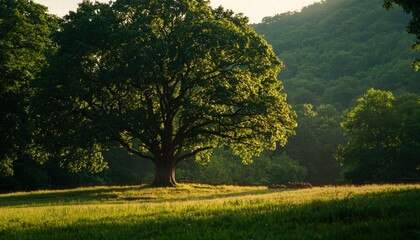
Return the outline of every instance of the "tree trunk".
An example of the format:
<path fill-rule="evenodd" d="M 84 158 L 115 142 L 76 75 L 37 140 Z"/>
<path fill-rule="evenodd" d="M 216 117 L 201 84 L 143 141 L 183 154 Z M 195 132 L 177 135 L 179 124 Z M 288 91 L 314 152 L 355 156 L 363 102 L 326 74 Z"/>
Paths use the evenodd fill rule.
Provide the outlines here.
<path fill-rule="evenodd" d="M 156 161 L 155 164 L 155 178 L 152 184 L 153 186 L 158 187 L 173 187 L 177 184 L 175 176 L 175 168 L 176 166 L 175 161 Z"/>

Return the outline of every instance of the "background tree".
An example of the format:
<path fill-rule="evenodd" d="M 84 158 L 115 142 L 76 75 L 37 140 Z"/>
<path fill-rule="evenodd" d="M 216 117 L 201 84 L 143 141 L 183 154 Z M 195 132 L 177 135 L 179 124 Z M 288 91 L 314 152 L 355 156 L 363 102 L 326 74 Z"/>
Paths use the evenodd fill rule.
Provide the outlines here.
<path fill-rule="evenodd" d="M 16 168 L 16 163 L 21 166 L 17 172 L 22 172 L 23 168 L 27 168 L 36 163 L 27 163 L 31 160 L 27 153 L 27 149 L 31 142 L 31 135 L 32 131 L 29 126 L 29 102 L 32 92 L 29 86 L 46 63 L 46 57 L 53 48 L 52 44 L 51 35 L 58 27 L 58 19 L 47 13 L 47 8 L 43 6 L 27 0 L 0 0 L 0 134 L 1 138 L 0 143 L 0 175 L 14 175 Z M 31 175 L 27 173 L 21 173 L 27 177 Z"/>
<path fill-rule="evenodd" d="M 332 105 L 321 105 L 315 108 L 310 103 L 295 107 L 298 115 L 298 126 L 296 129 L 296 136 L 293 136 L 285 148 L 280 150 L 286 152 L 289 157 L 296 161 L 307 169 L 307 175 L 305 180 L 314 184 L 321 185 L 334 183 L 340 179 L 340 167 L 334 157 L 338 144 L 343 142 L 343 134 L 340 126 L 341 116 Z"/>
<path fill-rule="evenodd" d="M 384 0 L 384 7 L 388 10 L 392 8 L 394 4 L 396 4 L 400 6 L 404 9 L 404 11 L 412 15 L 412 18 L 408 26 L 408 32 L 412 34 L 415 34 L 417 38 L 417 41 L 412 47 L 413 50 L 418 51 L 420 50 L 420 2 L 417 0 Z M 416 59 L 416 60 L 413 65 L 414 69 L 419 72 L 420 68 L 420 59 Z"/>
<path fill-rule="evenodd" d="M 345 168 L 345 178 L 356 183 L 362 183 L 366 181 L 389 181 L 404 177 L 419 177 L 420 171 L 419 170 L 420 162 L 418 158 L 419 154 L 418 148 L 420 143 L 418 136 L 419 131 L 418 124 L 411 121 L 418 121 L 418 114 L 420 110 L 420 97 L 408 94 L 395 98 L 392 93 L 378 90 L 370 89 L 363 97 L 358 100 L 359 104 L 353 109 L 349 113 L 346 121 L 342 123 L 345 133 L 348 137 L 348 142 L 340 146 L 338 152 L 338 159 Z"/>
<path fill-rule="evenodd" d="M 51 61 L 51 66 L 37 85 L 37 95 L 34 101 L 37 110 L 40 144 L 52 157 L 60 157 L 62 165 L 74 170 L 87 169 L 97 172 L 105 167 L 102 154 L 109 146 L 111 142 L 115 142 L 137 156 L 152 161 L 156 168 L 154 186 L 175 186 L 175 167 L 181 161 L 195 156 L 196 161 L 207 162 L 214 147 L 228 146 L 246 162 L 250 162 L 252 157 L 258 155 L 265 149 L 274 149 L 277 142 L 284 146 L 288 137 L 294 133 L 295 114 L 287 103 L 277 76 L 281 63 L 267 43 L 249 27 L 246 18 L 220 8 L 212 10 L 206 1 L 194 0 L 168 1 L 164 0 L 146 1 L 118 0 L 114 3 L 104 4 L 85 1 L 79 5 L 78 10 L 65 17 L 62 29 L 57 38 L 59 49 Z"/>
<path fill-rule="evenodd" d="M 394 176 L 399 177 L 418 179 L 420 178 L 420 123 L 420 96 L 413 94 L 406 94 L 396 97 L 395 107 L 397 112 L 398 120 L 398 135 L 399 143 L 396 147 L 397 162 L 395 160 L 390 167 L 394 173 Z"/>
<path fill-rule="evenodd" d="M 215 149 L 210 162 L 204 165 L 191 161 L 182 162 L 177 169 L 177 175 L 181 180 L 212 184 L 228 184 L 253 185 L 284 184 L 288 182 L 299 181 L 304 181 L 307 173 L 307 169 L 299 164 L 296 160 L 291 159 L 288 155 L 279 151 L 266 151 L 256 158 L 254 162 L 250 164 L 243 164 L 241 160 L 238 156 L 233 155 L 229 149 L 220 149 Z"/>

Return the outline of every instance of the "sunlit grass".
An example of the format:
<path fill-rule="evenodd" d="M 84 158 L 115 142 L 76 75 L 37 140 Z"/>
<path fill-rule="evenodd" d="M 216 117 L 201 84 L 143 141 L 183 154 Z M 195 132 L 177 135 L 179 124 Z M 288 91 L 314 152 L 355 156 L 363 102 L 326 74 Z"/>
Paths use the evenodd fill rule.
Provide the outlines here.
<path fill-rule="evenodd" d="M 151 188 L 144 186 L 110 187 L 99 187 L 57 191 L 41 191 L 0 195 L 0 239 L 200 239 L 312 239 L 316 238 L 343 239 L 342 234 L 350 234 L 346 239 L 395 239 L 396 234 L 407 239 L 420 237 L 420 185 L 374 185 L 359 187 L 349 186 L 316 188 L 299 190 L 271 189 L 263 187 L 212 186 L 206 185 L 187 184 L 172 188 Z"/>

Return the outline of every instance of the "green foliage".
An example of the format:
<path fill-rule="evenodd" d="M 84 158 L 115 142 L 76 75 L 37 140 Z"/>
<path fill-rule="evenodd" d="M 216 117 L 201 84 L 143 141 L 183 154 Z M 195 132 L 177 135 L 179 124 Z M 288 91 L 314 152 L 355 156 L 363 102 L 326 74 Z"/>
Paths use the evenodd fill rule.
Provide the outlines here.
<path fill-rule="evenodd" d="M 298 126 L 296 130 L 296 136 L 292 137 L 284 150 L 290 157 L 298 162 L 308 170 L 306 180 L 314 184 L 330 184 L 339 180 L 339 176 L 340 168 L 334 158 L 334 154 L 339 143 L 343 142 L 343 132 L 340 126 L 341 116 L 334 106 L 330 105 L 321 105 L 315 108 L 310 104 L 305 104 L 297 107 L 298 119 Z"/>
<path fill-rule="evenodd" d="M 275 52 L 284 61 L 285 66 L 279 76 L 284 84 L 288 99 L 298 112 L 296 136 L 290 139 L 285 149 L 288 155 L 308 169 L 307 181 L 320 184 L 331 183 L 337 179 L 340 169 L 333 155 L 338 147 L 344 140 L 339 124 L 343 119 L 343 112 L 354 105 L 356 99 L 369 89 L 373 88 L 394 92 L 399 94 L 408 93 L 420 94 L 420 82 L 417 74 L 407 67 L 415 56 L 409 49 L 414 37 L 406 33 L 406 25 L 409 21 L 409 16 L 399 9 L 394 9 L 387 13 L 381 6 L 381 0 L 328 0 L 306 7 L 300 12 L 287 13 L 265 18 L 261 24 L 252 25 L 254 29 L 263 36 L 272 45 Z M 312 112 L 318 112 L 317 108 L 324 106 L 335 108 L 330 117 L 321 117 L 317 115 L 305 115 L 304 103 L 313 105 Z"/>
<path fill-rule="evenodd" d="M 286 95 L 281 92 L 282 86 L 276 77 L 282 64 L 267 43 L 247 25 L 247 19 L 221 8 L 211 9 L 206 1 L 198 0 L 166 1 L 139 1 L 119 0 L 108 4 L 85 1 L 79 5 L 79 9 L 66 16 L 61 30 L 57 35 L 56 41 L 59 49 L 50 61 L 49 69 L 37 83 L 37 95 L 34 100 L 40 136 L 39 141 L 46 151 L 62 157 L 63 164 L 75 170 L 86 169 L 97 172 L 105 167 L 101 153 L 113 142 L 125 147 L 131 153 L 154 162 L 156 166 L 156 185 L 175 185 L 174 167 L 181 161 L 194 156 L 198 162 L 207 162 L 214 147 L 228 146 L 247 163 L 253 156 L 257 156 L 265 149 L 274 149 L 277 142 L 284 146 L 288 137 L 294 134 L 295 114 L 286 102 Z"/>
<path fill-rule="evenodd" d="M 420 2 L 416 0 L 384 0 L 384 6 L 388 11 L 392 8 L 394 4 L 396 4 L 400 6 L 404 9 L 404 11 L 412 15 L 412 19 L 410 21 L 408 25 L 407 31 L 410 33 L 415 34 L 417 38 L 417 42 L 413 44 L 412 48 L 414 52 L 415 51 L 420 51 Z M 413 69 L 414 67 L 415 71 L 419 71 L 420 69 L 420 59 L 416 59 L 416 60 L 413 64 Z"/>
<path fill-rule="evenodd" d="M 191 182 L 218 184 L 260 185 L 277 184 L 284 184 L 288 182 L 299 181 L 303 181 L 308 170 L 285 154 L 280 154 L 272 152 L 264 152 L 261 156 L 257 157 L 253 163 L 249 164 L 243 164 L 240 158 L 232 154 L 231 150 L 225 149 L 216 149 L 213 154 L 210 162 L 205 165 L 200 165 L 193 162 L 186 162 L 179 165 L 177 172 L 179 179 Z"/>
<path fill-rule="evenodd" d="M 154 168 L 152 163 L 148 161 L 143 161 L 136 156 L 128 154 L 125 149 L 117 148 L 113 148 L 104 155 L 105 160 L 108 164 L 109 168 L 100 175 L 106 179 L 108 184 L 115 185 L 130 185 L 143 183 L 147 183 L 147 177 L 153 173 Z"/>
<path fill-rule="evenodd" d="M 285 184 L 289 182 L 299 182 L 304 181 L 307 174 L 308 170 L 297 161 L 291 158 L 284 153 L 279 156 L 273 154 L 269 157 L 267 161 L 272 161 L 267 163 L 270 168 L 267 168 L 267 172 L 271 175 L 269 179 L 270 183 L 281 184 Z"/>
<path fill-rule="evenodd" d="M 344 142 L 340 125 L 344 110 L 354 105 L 355 99 L 371 87 L 399 94 L 388 100 L 392 107 L 383 106 L 387 111 L 366 112 L 371 118 L 359 117 L 353 128 L 354 138 L 380 142 L 365 152 L 363 147 L 351 149 L 358 156 L 345 159 L 370 159 L 356 168 L 349 160 L 341 159 L 347 178 L 357 182 L 387 180 L 399 177 L 418 177 L 419 135 L 418 96 L 403 93 L 420 94 L 418 75 L 406 68 L 415 56 L 407 51 L 414 39 L 404 31 L 408 23 L 410 32 L 416 34 L 417 1 L 385 0 L 385 7 L 390 9 L 393 4 L 401 5 L 413 18 L 396 9 L 384 14 L 380 0 L 326 0 L 308 7 L 301 12 L 283 14 L 265 18 L 263 23 L 251 26 L 272 45 L 275 52 L 285 63 L 284 67 L 269 45 L 248 26 L 245 18 L 222 9 L 210 9 L 205 1 L 138 1 L 122 0 L 108 4 L 83 2 L 77 11 L 66 16 L 52 44 L 51 35 L 58 27 L 58 19 L 46 13 L 46 7 L 24 0 L 0 0 L 0 135 L 0 175 L 15 175 L 0 178 L 0 191 L 23 190 L 53 187 L 69 187 L 105 184 L 133 184 L 148 181 L 153 173 L 152 162 L 139 160 L 138 156 L 155 161 L 170 160 L 176 163 L 193 157 L 204 166 L 188 161 L 176 167 L 181 178 L 202 182 L 250 184 L 280 183 L 302 179 L 317 184 L 328 184 L 337 180 L 340 168 L 332 156 L 339 144 Z M 295 137 L 289 139 L 287 146 L 272 153 L 261 152 L 263 148 L 273 149 L 277 140 L 282 145 L 292 135 L 296 116 L 287 103 L 284 91 L 288 94 L 288 100 L 294 104 L 299 117 Z M 339 155 L 350 152 L 348 144 L 355 142 L 351 138 L 340 148 Z M 280 67 L 285 90 L 275 79 Z M 114 149 L 116 142 L 135 155 L 128 155 L 126 150 Z M 31 129 L 30 113 L 34 116 L 37 129 Z M 364 121 L 373 121 L 367 128 L 357 128 Z M 379 135 L 367 134 L 369 127 L 377 129 Z M 37 136 L 36 145 L 31 144 L 33 133 Z M 40 79 L 33 83 L 47 65 Z M 230 146 L 234 151 L 222 150 Z"/>
<path fill-rule="evenodd" d="M 291 104 L 301 104 L 310 103 L 316 106 L 323 104 L 332 104 L 340 111 L 350 108 L 355 100 L 371 87 L 384 90 L 420 94 L 420 82 L 417 74 L 408 67 L 415 55 L 409 49 L 414 37 L 405 32 L 405 27 L 409 20 L 409 16 L 399 9 L 395 9 L 387 13 L 381 6 L 381 0 L 327 0 L 304 8 L 301 12 L 282 14 L 265 18 L 264 22 L 253 26 L 272 46 L 277 55 L 284 61 L 285 66 L 279 76 L 283 82 Z"/>
<path fill-rule="evenodd" d="M 419 220 L 420 206 L 418 202 L 420 195 L 419 185 L 392 185 L 353 187 L 331 187 L 292 191 L 274 190 L 258 187 L 244 187 L 193 185 L 182 185 L 176 188 L 108 187 L 0 195 L 0 237 L 6 239 L 31 239 L 35 238 L 50 239 L 208 239 L 340 239 L 346 238 L 353 239 L 418 239 Z"/>
<path fill-rule="evenodd" d="M 138 184 L 146 181 L 146 176 L 152 174 L 153 170 L 153 166 L 148 162 L 142 161 L 137 157 L 127 154 L 126 150 L 113 148 L 103 155 L 105 160 L 108 164 L 109 168 L 100 173 L 93 173 L 83 170 L 76 173 L 67 168 L 63 168 L 58 159 L 52 159 L 42 164 L 28 158 L 21 159 L 14 164 L 14 172 L 13 176 L 8 176 L 0 177 L 0 192 L 7 192 L 26 191 L 40 189 L 56 189 L 71 188 L 83 186 L 114 185 Z"/>
<path fill-rule="evenodd" d="M 419 137 L 418 116 L 420 112 L 420 97 L 414 95 L 406 94 L 395 98 L 392 93 L 378 90 L 370 89 L 363 97 L 358 100 L 359 104 L 348 113 L 347 120 L 341 124 L 348 138 L 348 142 L 340 147 L 338 153 L 338 160 L 342 163 L 345 168 L 345 177 L 349 180 L 359 183 L 366 181 L 388 181 L 403 177 L 416 178 L 420 177 L 420 162 L 418 158 L 420 144 Z"/>
<path fill-rule="evenodd" d="M 31 142 L 31 130 L 29 126 L 29 119 L 28 112 L 29 102 L 32 92 L 29 86 L 46 63 L 45 59 L 53 47 L 51 41 L 51 33 L 57 29 L 58 19 L 47 13 L 47 8 L 43 6 L 27 0 L 0 0 L 0 116 L 0 175 L 12 175 L 14 161 L 20 161 L 27 157 L 26 153 L 28 146 Z"/>

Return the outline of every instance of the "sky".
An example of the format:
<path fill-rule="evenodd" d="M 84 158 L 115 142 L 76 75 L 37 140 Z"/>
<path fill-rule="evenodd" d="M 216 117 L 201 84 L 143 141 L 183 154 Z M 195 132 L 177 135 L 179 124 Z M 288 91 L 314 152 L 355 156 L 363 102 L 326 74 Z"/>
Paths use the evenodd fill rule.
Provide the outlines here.
<path fill-rule="evenodd" d="M 272 16 L 281 13 L 291 11 L 298 11 L 302 9 L 302 7 L 309 5 L 315 2 L 319 2 L 321 0 L 210 0 L 212 7 L 217 7 L 221 5 L 226 9 L 230 9 L 237 13 L 244 13 L 244 15 L 249 17 L 251 23 L 257 23 L 261 22 L 262 18 L 266 16 Z M 49 8 L 49 12 L 55 14 L 59 16 L 64 16 L 70 11 L 76 10 L 78 2 L 79 4 L 83 0 L 34 0 L 34 2 L 41 4 Z M 100 2 L 109 2 L 109 0 L 97 0 Z"/>

